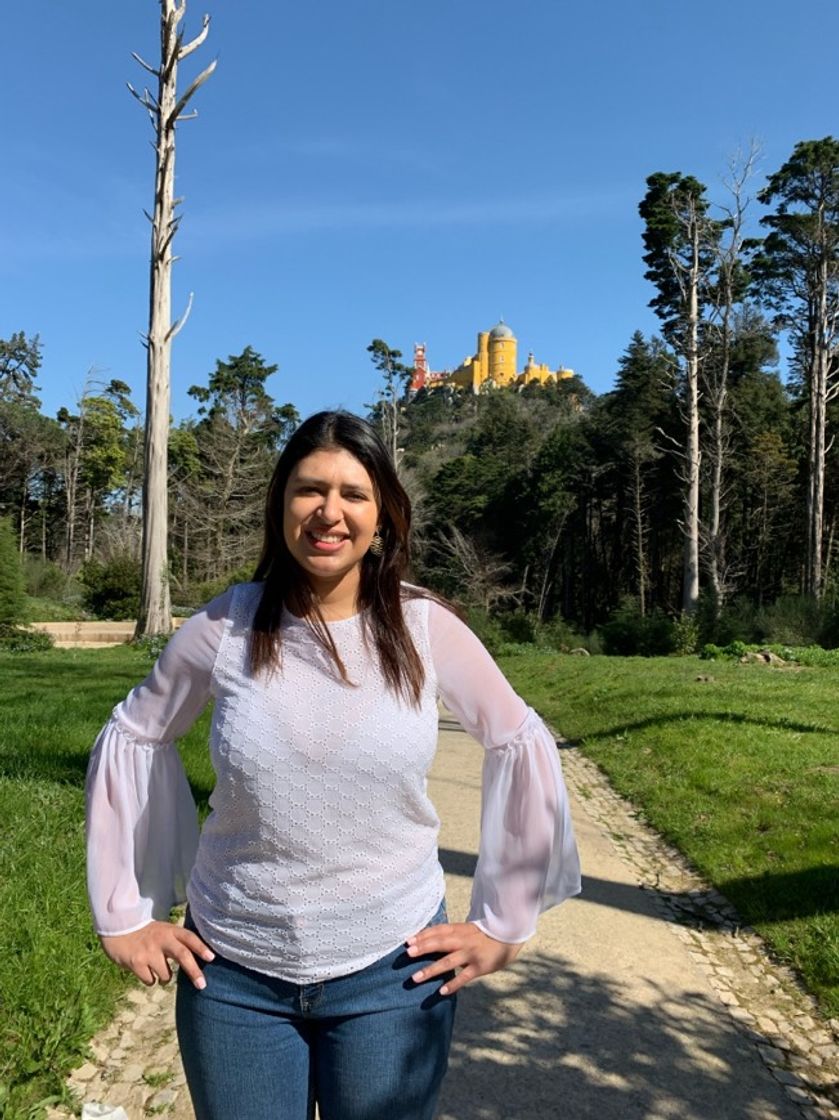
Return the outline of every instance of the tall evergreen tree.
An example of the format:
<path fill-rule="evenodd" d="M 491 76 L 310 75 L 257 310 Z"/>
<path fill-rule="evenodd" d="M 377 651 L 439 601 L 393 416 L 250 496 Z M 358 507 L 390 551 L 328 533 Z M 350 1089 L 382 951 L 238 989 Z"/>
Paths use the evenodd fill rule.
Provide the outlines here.
<path fill-rule="evenodd" d="M 206 386 L 193 386 L 187 391 L 201 406 L 198 411 L 201 418 L 194 427 L 201 473 L 196 478 L 203 510 L 205 555 L 213 577 L 220 576 L 252 559 L 258 550 L 258 534 L 262 522 L 264 498 L 275 456 L 300 419 L 291 404 L 277 405 L 266 389 L 266 382 L 277 370 L 277 365 L 268 365 L 259 353 L 248 345 L 239 355 L 231 355 L 227 361 L 218 360 Z"/>
<path fill-rule="evenodd" d="M 721 225 L 708 216 L 709 205 L 703 184 L 691 176 L 658 172 L 647 178 L 647 192 L 638 209 L 645 224 L 644 236 L 646 277 L 656 286 L 658 294 L 649 302 L 661 319 L 665 336 L 683 358 L 683 406 L 685 418 L 685 437 L 678 453 L 684 485 L 683 519 L 684 551 L 682 608 L 689 613 L 697 608 L 699 595 L 700 509 L 700 427 L 699 404 L 700 326 L 703 308 L 708 302 L 710 281 Z"/>
<path fill-rule="evenodd" d="M 753 268 L 769 306 L 775 311 L 777 325 L 789 333 L 798 355 L 807 393 L 808 408 L 807 533 L 804 589 L 818 599 L 824 592 L 823 549 L 826 457 L 829 444 L 828 405 L 839 393 L 839 359 L 837 353 L 839 322 L 839 141 L 829 136 L 820 140 L 799 142 L 785 164 L 769 178 L 766 188 L 757 196 L 764 205 L 775 208 L 760 221 L 771 232 L 757 245 Z"/>
<path fill-rule="evenodd" d="M 0 518 L 0 625 L 13 625 L 21 621 L 24 611 L 24 579 L 13 531 L 8 519 Z"/>
<path fill-rule="evenodd" d="M 617 525 L 623 525 L 625 515 L 628 522 L 628 542 L 619 531 L 615 541 L 614 565 L 619 567 L 628 555 L 633 557 L 633 589 L 638 598 L 640 613 L 644 615 L 649 604 L 652 576 L 648 546 L 650 530 L 650 510 L 653 503 L 653 466 L 662 458 L 662 446 L 672 425 L 676 357 L 657 339 L 648 342 L 640 331 L 636 331 L 620 360 L 615 389 L 601 401 L 602 431 L 610 447 L 610 454 L 616 466 L 615 481 L 618 497 Z M 662 496 L 659 492 L 657 504 L 662 506 Z"/>

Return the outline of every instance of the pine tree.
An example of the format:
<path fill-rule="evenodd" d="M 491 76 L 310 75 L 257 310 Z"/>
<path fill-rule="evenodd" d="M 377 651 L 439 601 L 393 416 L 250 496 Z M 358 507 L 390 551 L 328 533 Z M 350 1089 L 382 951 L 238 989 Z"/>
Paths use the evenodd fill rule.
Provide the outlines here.
<path fill-rule="evenodd" d="M 25 600 L 24 579 L 14 533 L 8 519 L 0 519 L 0 626 L 20 623 L 24 615 Z"/>

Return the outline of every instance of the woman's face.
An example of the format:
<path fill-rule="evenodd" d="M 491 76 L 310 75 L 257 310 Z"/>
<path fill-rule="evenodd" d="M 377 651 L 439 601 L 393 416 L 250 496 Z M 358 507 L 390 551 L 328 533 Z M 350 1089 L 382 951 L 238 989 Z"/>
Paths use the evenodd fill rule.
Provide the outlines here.
<path fill-rule="evenodd" d="M 342 587 L 354 595 L 360 579 L 361 563 L 379 523 L 379 505 L 373 482 L 365 467 L 345 449 L 321 449 L 298 461 L 290 475 L 285 489 L 283 526 L 285 542 L 291 554 L 308 575 L 314 590 L 321 594 Z"/>

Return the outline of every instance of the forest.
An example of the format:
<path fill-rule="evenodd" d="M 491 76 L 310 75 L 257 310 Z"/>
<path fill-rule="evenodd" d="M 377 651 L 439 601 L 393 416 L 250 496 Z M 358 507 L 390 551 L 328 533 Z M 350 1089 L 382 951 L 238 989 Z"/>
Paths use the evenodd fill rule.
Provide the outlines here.
<path fill-rule="evenodd" d="M 755 153 L 735 162 L 719 199 L 689 174 L 650 174 L 639 209 L 643 225 L 643 266 L 661 327 L 656 338 L 635 332 L 616 361 L 613 389 L 597 396 L 580 379 L 467 394 L 444 388 L 408 393 L 409 371 L 396 348 L 376 338 L 367 349 L 381 376 L 381 389 L 368 414 L 381 427 L 414 503 L 414 577 L 462 603 L 487 641 L 526 641 L 623 653 L 690 652 L 707 642 L 768 641 L 839 646 L 836 413 L 839 385 L 839 140 L 802 141 L 750 199 Z M 125 382 L 89 380 L 79 398 L 47 417 L 39 401 L 40 337 L 20 331 L 0 341 L 0 515 L 21 559 L 33 616 L 135 617 L 142 533 L 143 417 Z M 168 573 L 175 613 L 191 610 L 234 580 L 250 578 L 259 547 L 265 490 L 275 457 L 299 418 L 294 404 L 274 401 L 266 385 L 278 367 L 250 347 L 217 362 L 204 383 L 190 387 L 196 413 L 170 426 L 168 446 Z"/>

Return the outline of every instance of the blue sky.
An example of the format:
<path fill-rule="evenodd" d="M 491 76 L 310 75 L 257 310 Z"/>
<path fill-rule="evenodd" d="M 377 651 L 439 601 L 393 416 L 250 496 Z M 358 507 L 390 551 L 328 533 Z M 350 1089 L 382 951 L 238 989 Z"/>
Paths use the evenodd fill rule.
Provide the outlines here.
<path fill-rule="evenodd" d="M 173 346 L 173 411 L 178 420 L 194 411 L 187 387 L 205 382 L 216 361 L 251 345 L 280 368 L 268 386 L 278 401 L 292 401 L 303 414 L 338 405 L 361 410 L 378 388 L 365 346 L 379 336 L 410 357 L 414 341 L 427 342 L 431 368 L 452 367 L 474 350 L 475 334 L 504 316 L 519 338 L 519 355 L 576 369 L 596 392 L 607 391 L 633 329 L 656 330 L 643 271 L 639 205 L 646 176 L 658 170 L 694 173 L 719 199 L 729 156 L 756 137 L 764 149 L 756 187 L 787 158 L 796 142 L 839 131 L 835 85 L 839 6 L 832 0 L 791 5 L 774 0 L 707 0 L 701 5 L 665 0 L 610 0 L 572 5 L 560 0 L 352 0 L 312 0 L 307 4 L 262 0 L 189 0 L 186 31 L 197 33 L 205 10 L 213 17 L 209 41 L 182 67 L 185 81 L 217 55 L 218 69 L 194 100 L 201 116 L 180 128 L 177 186 L 186 199 L 175 268 L 175 309 L 195 292 L 194 312 Z M 139 339 L 147 324 L 148 230 L 141 208 L 150 206 L 153 172 L 150 125 L 124 83 L 144 84 L 131 50 L 155 60 L 159 13 L 157 0 L 26 0 L 3 15 L 5 167 L 0 180 L 0 338 L 20 329 L 43 338 L 42 397 L 47 412 L 74 402 L 90 369 L 101 379 L 121 378 L 144 400 L 145 356 Z"/>

